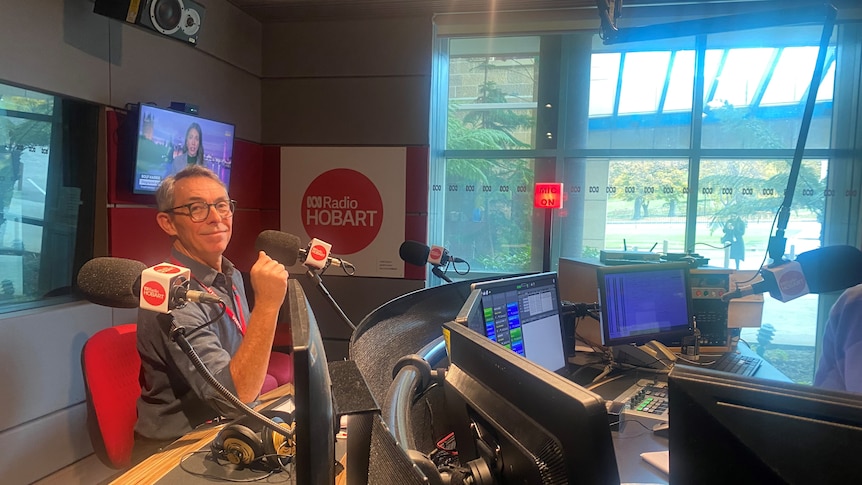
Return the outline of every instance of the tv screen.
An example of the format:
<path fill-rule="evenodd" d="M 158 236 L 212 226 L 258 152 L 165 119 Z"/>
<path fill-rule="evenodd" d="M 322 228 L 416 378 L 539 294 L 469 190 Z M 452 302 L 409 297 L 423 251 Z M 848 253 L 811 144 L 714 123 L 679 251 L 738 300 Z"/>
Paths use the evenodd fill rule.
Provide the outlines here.
<path fill-rule="evenodd" d="M 691 334 L 691 302 L 688 263 L 645 264 L 599 267 L 597 271 L 603 345 L 614 346 L 640 344 L 655 340 L 665 344 L 680 340 L 682 336 Z"/>
<path fill-rule="evenodd" d="M 551 371 L 558 371 L 566 368 L 566 358 L 563 341 L 563 329 L 559 309 L 559 297 L 556 272 L 504 278 L 474 283 L 470 287 L 481 292 L 481 319 L 467 322 L 468 326 L 478 332 Z"/>
<path fill-rule="evenodd" d="M 215 172 L 227 186 L 229 186 L 234 136 L 234 125 L 203 118 L 187 113 L 141 104 L 138 110 L 138 128 L 136 148 L 133 157 L 133 177 L 132 192 L 136 194 L 153 194 L 164 178 L 177 172 L 189 164 L 197 164 L 205 166 Z"/>

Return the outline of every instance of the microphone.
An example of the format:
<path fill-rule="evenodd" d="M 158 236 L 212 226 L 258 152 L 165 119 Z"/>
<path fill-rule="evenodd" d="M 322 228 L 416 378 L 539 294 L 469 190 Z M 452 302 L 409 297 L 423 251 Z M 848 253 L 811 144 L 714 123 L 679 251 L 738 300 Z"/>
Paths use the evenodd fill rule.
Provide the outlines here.
<path fill-rule="evenodd" d="M 298 258 L 300 247 L 300 240 L 298 236 L 280 231 L 274 230 L 266 230 L 260 233 L 255 243 L 255 251 L 263 250 L 266 254 L 286 267 L 292 266 L 296 264 Z"/>
<path fill-rule="evenodd" d="M 190 269 L 169 263 L 160 263 L 143 271 L 140 277 L 140 308 L 166 314 L 171 310 L 183 306 L 188 302 L 195 302 L 213 304 L 221 304 L 221 299 L 217 296 L 205 292 L 187 289 L 191 276 Z"/>
<path fill-rule="evenodd" d="M 218 297 L 201 291 L 189 290 L 187 286 L 189 269 L 163 262 L 148 269 L 143 262 L 124 258 L 106 257 L 99 257 L 86 262 L 78 273 L 77 286 L 85 298 L 92 303 L 115 308 L 135 308 L 139 307 L 163 313 L 189 302 L 216 304 L 222 303 Z"/>
<path fill-rule="evenodd" d="M 140 277 L 146 265 L 139 261 L 124 258 L 106 257 L 97 257 L 86 262 L 81 268 L 77 277 L 77 285 L 78 289 L 88 301 L 99 305 L 116 308 L 138 308 L 140 301 Z"/>
<path fill-rule="evenodd" d="M 299 257 L 303 265 L 311 269 L 324 269 L 331 265 L 333 266 L 342 267 L 351 274 L 350 270 L 356 271 L 353 264 L 340 258 L 330 256 L 331 252 L 331 244 L 316 238 L 313 238 L 305 249 L 299 249 Z"/>
<path fill-rule="evenodd" d="M 460 258 L 451 256 L 447 250 L 441 246 L 434 246 L 430 247 L 420 242 L 407 240 L 399 247 L 399 253 L 402 260 L 408 263 L 418 266 L 423 266 L 427 263 L 437 266 L 445 265 L 451 262 L 456 263 L 465 263 L 466 261 Z"/>
<path fill-rule="evenodd" d="M 799 254 L 795 260 L 760 270 L 763 280 L 751 285 L 740 287 L 722 296 L 722 302 L 754 294 L 769 292 L 772 297 L 782 302 L 786 302 L 809 293 L 819 294 L 843 290 L 862 283 L 862 251 L 850 245 L 838 245 L 819 248 Z"/>

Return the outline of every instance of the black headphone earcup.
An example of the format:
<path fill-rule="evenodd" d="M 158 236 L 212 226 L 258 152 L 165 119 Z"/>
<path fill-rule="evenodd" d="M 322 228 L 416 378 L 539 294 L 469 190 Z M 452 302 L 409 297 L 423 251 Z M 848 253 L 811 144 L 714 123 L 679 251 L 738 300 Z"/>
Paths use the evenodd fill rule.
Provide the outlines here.
<path fill-rule="evenodd" d="M 268 427 L 264 427 L 261 436 L 266 460 L 271 467 L 276 468 L 281 468 L 287 466 L 291 461 L 295 453 L 295 446 L 292 438 L 288 438 L 280 433 L 274 431 Z M 273 416 L 271 419 L 281 427 L 290 431 L 292 436 L 295 430 L 293 421 L 287 422 L 280 416 Z"/>
<path fill-rule="evenodd" d="M 212 445 L 213 452 L 233 464 L 247 466 L 260 458 L 264 453 L 262 444 L 256 433 L 246 426 L 239 424 L 232 424 L 227 426 L 219 432 Z"/>

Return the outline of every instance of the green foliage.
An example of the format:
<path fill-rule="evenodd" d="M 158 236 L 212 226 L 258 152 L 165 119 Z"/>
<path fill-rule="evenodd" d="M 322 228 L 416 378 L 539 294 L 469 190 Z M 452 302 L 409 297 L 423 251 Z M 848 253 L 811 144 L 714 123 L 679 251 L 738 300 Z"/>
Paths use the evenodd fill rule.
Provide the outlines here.
<path fill-rule="evenodd" d="M 531 255 L 530 247 L 516 249 L 518 250 L 505 253 L 497 253 L 483 256 L 478 259 L 479 264 L 486 270 L 495 272 L 512 273 L 528 271 L 530 269 Z"/>

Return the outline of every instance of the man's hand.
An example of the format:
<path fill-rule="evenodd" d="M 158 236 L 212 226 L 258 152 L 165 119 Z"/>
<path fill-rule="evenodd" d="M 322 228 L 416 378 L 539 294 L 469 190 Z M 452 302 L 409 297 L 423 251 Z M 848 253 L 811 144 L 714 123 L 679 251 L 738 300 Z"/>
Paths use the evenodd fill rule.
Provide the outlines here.
<path fill-rule="evenodd" d="M 284 300 L 286 293 L 289 274 L 286 268 L 281 264 L 267 255 L 264 251 L 260 251 L 258 259 L 252 267 L 250 272 L 251 282 L 255 297 L 255 305 L 261 304 L 280 307 Z"/>

